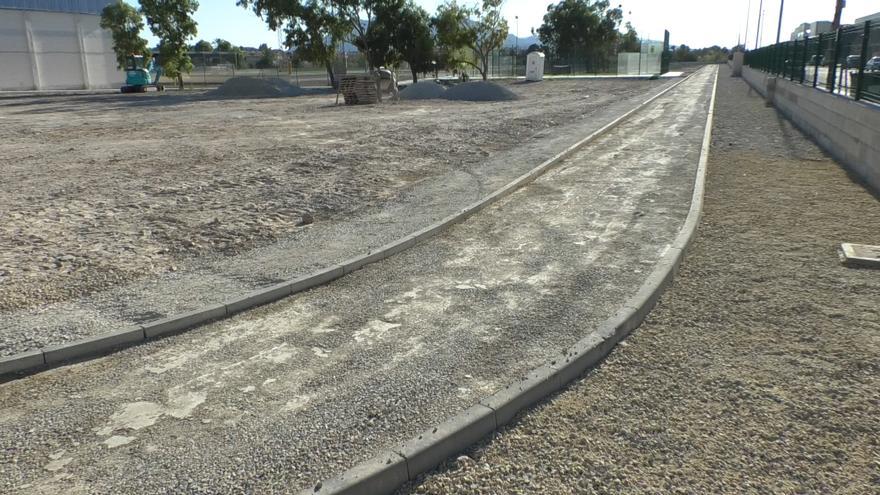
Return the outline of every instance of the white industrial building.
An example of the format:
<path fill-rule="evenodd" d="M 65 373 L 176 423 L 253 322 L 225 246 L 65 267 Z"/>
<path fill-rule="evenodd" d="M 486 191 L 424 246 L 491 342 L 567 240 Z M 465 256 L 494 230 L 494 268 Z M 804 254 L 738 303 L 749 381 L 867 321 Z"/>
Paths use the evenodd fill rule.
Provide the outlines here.
<path fill-rule="evenodd" d="M 793 41 L 798 41 L 817 36 L 821 34 L 832 32 L 832 22 L 828 21 L 818 21 L 810 23 L 803 23 L 800 25 L 792 32 L 790 40 Z"/>
<path fill-rule="evenodd" d="M 0 0 L 0 90 L 47 90 L 104 88 L 119 87 L 124 79 L 124 73 L 117 69 L 110 33 L 100 27 L 100 11 L 108 4 L 116 0 Z"/>

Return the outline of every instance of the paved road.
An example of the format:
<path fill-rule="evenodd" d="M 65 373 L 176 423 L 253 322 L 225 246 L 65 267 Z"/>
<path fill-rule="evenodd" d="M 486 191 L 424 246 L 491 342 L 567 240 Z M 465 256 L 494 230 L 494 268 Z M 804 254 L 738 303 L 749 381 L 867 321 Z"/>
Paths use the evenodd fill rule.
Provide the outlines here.
<path fill-rule="evenodd" d="M 593 325 L 611 314 L 639 285 L 671 243 L 687 213 L 715 68 L 707 68 L 541 179 L 438 238 L 316 290 L 180 335 L 108 356 L 0 385 L 0 493 L 219 493 L 289 491 L 307 487 L 462 410 L 578 340 Z"/>

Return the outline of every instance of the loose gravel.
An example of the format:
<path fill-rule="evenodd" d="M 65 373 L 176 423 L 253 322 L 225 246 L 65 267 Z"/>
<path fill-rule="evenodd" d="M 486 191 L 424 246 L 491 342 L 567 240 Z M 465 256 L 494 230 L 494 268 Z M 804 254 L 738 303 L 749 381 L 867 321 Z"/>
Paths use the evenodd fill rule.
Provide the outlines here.
<path fill-rule="evenodd" d="M 0 155 L 13 157 L 0 185 L 0 237 L 9 241 L 0 244 L 0 356 L 69 341 L 222 302 L 279 281 L 300 276 L 374 249 L 459 211 L 626 112 L 673 81 L 631 81 L 621 84 L 598 81 L 569 81 L 538 86 L 510 85 L 536 99 L 533 104 L 456 102 L 433 100 L 364 107 L 332 107 L 333 97 L 308 96 L 282 99 L 212 99 L 151 94 L 63 99 L 21 99 L 0 101 Z M 148 113 L 159 125 L 139 129 L 140 145 L 118 129 L 133 112 Z"/>
<path fill-rule="evenodd" d="M 458 101 L 484 102 L 499 101 L 510 101 L 519 99 L 521 97 L 506 87 L 496 83 L 487 81 L 477 81 L 466 83 L 452 85 L 443 95 L 443 99 Z"/>
<path fill-rule="evenodd" d="M 462 411 L 581 338 L 584 332 L 617 310 L 620 301 L 635 292 L 676 235 L 688 211 L 713 74 L 707 71 L 693 77 L 531 184 L 435 238 L 324 286 L 219 322 L 103 357 L 0 384 L 0 493 L 288 493 L 307 488 Z"/>
<path fill-rule="evenodd" d="M 233 77 L 226 81 L 219 87 L 208 92 L 207 95 L 211 97 L 234 98 L 273 98 L 302 96 L 311 92 L 290 83 L 290 82 L 280 78 Z"/>
<path fill-rule="evenodd" d="M 445 87 L 433 81 L 422 81 L 408 86 L 399 93 L 399 98 L 402 100 L 414 100 L 435 99 L 439 99 L 443 98 L 446 91 Z"/>
<path fill-rule="evenodd" d="M 602 363 L 565 391 L 520 417 L 516 423 L 401 493 L 423 494 L 618 493 L 879 493 L 880 472 L 880 280 L 876 271 L 843 268 L 834 252 L 841 241 L 879 243 L 880 203 L 763 101 L 725 68 L 721 72 L 704 215 L 699 234 L 673 286 L 642 326 Z"/>

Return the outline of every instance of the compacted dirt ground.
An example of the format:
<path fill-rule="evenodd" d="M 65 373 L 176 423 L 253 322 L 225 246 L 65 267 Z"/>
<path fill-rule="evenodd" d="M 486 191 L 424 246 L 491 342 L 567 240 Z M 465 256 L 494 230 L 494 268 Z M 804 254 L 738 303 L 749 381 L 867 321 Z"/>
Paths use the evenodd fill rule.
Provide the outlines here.
<path fill-rule="evenodd" d="M 416 182 L 451 170 L 470 167 L 494 152 L 523 145 L 529 138 L 619 101 L 650 93 L 664 81 L 580 81 L 550 81 L 540 85 L 508 84 L 523 98 L 515 102 L 473 103 L 438 101 L 363 107 L 334 107 L 334 96 L 307 96 L 287 99 L 219 100 L 206 96 L 144 95 L 108 95 L 55 98 L 0 98 L 0 154 L 3 171 L 0 194 L 0 313 L 78 297 L 146 275 L 176 271 L 181 261 L 209 253 L 233 255 L 290 234 L 311 221 L 320 222 L 389 200 Z"/>
<path fill-rule="evenodd" d="M 880 271 L 844 268 L 838 261 L 836 250 L 840 242 L 880 243 L 880 203 L 748 89 L 743 81 L 731 78 L 724 68 L 720 80 L 705 213 L 697 239 L 674 284 L 645 323 L 598 367 L 565 391 L 519 418 L 515 424 L 403 492 L 423 494 L 493 493 L 878 493 L 880 470 Z"/>

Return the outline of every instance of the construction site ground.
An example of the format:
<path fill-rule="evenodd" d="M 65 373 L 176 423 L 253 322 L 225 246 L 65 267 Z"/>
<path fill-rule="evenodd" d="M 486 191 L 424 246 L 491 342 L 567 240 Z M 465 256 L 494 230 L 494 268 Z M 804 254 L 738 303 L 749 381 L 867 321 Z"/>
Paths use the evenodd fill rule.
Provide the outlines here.
<path fill-rule="evenodd" d="M 477 200 L 644 101 L 672 81 L 569 81 L 536 84 L 506 83 L 523 98 L 514 102 L 480 103 L 433 101 L 352 107 L 334 106 L 333 95 L 249 100 L 214 99 L 206 95 L 149 94 L 0 99 L 0 156 L 4 157 L 0 193 L 0 357 L 148 321 L 211 304 L 342 261 L 417 230 Z"/>
<path fill-rule="evenodd" d="M 424 494 L 741 493 L 878 493 L 880 474 L 880 271 L 842 267 L 835 252 L 841 242 L 880 244 L 880 202 L 806 138 L 724 67 L 720 77 L 704 214 L 698 235 L 673 285 L 641 327 L 609 355 L 603 363 L 567 389 L 521 417 L 502 432 L 400 493 Z"/>
<path fill-rule="evenodd" d="M 0 384 L 0 493 L 272 493 L 306 489 L 463 411 L 574 344 L 620 308 L 621 302 L 636 293 L 678 234 L 689 210 L 716 68 L 708 66 L 530 184 L 434 238 L 319 288 L 171 337 Z"/>

